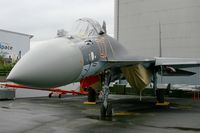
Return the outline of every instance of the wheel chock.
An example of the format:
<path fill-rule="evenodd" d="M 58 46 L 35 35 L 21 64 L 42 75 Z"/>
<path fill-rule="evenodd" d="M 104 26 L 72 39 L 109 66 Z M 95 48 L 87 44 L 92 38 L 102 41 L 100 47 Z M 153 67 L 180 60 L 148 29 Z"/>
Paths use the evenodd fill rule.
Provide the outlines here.
<path fill-rule="evenodd" d="M 157 106 L 169 106 L 170 104 L 171 103 L 166 101 L 162 103 L 157 102 L 156 105 Z"/>
<path fill-rule="evenodd" d="M 117 112 L 113 114 L 115 115 L 113 116 L 128 116 L 133 114 L 129 112 Z"/>
<path fill-rule="evenodd" d="M 91 102 L 85 101 L 87 102 L 83 102 L 83 104 L 90 105 L 95 105 L 97 103 L 95 102 Z"/>

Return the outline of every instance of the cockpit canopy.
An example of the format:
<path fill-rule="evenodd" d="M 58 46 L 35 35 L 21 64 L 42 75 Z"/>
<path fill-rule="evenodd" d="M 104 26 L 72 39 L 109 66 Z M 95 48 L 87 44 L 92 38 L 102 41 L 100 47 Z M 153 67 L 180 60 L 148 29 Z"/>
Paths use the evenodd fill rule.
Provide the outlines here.
<path fill-rule="evenodd" d="M 97 21 L 87 18 L 80 18 L 82 19 L 78 19 L 75 23 L 75 24 L 72 29 L 70 33 L 72 35 L 74 35 L 79 36 L 84 38 L 85 37 L 96 36 L 100 34 L 104 33 L 104 31 L 101 26 Z"/>

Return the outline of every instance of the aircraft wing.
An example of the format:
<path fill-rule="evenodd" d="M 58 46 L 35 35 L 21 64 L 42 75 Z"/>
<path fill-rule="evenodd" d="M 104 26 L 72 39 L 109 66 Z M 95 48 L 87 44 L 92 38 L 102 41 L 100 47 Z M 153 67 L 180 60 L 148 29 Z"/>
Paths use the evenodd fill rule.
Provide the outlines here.
<path fill-rule="evenodd" d="M 109 60 L 106 62 L 111 66 L 115 66 L 122 67 L 138 64 L 154 64 L 154 66 L 173 66 L 177 68 L 181 68 L 194 67 L 200 66 L 200 57 L 199 59 L 197 58 L 171 58 L 159 57 L 151 58 L 139 57 L 135 57 L 131 58 L 129 57 L 127 58 L 123 58 L 119 59 Z"/>
<path fill-rule="evenodd" d="M 196 66 L 200 66 L 200 59 L 186 58 L 148 58 L 136 57 L 134 58 L 123 58 L 115 60 L 111 60 L 107 61 L 108 66 L 106 67 L 109 68 L 119 68 L 117 72 L 115 69 L 115 73 L 119 73 L 120 72 L 122 73 L 125 78 L 126 78 L 130 85 L 138 91 L 142 90 L 141 89 L 141 88 L 145 88 L 151 81 L 151 78 L 154 70 L 163 76 L 188 76 L 193 75 L 196 73 L 185 70 L 178 69 L 181 68 L 192 67 Z"/>
<path fill-rule="evenodd" d="M 155 58 L 138 57 L 137 57 L 122 57 L 124 58 L 119 58 L 111 60 L 106 61 L 102 61 L 108 63 L 108 67 L 123 67 L 130 66 L 138 64 L 153 64 L 151 63 L 155 64 Z"/>
<path fill-rule="evenodd" d="M 196 58 L 168 58 L 160 57 L 156 57 L 155 60 L 155 66 L 176 66 L 184 68 L 187 67 L 193 67 L 200 66 L 200 59 Z"/>

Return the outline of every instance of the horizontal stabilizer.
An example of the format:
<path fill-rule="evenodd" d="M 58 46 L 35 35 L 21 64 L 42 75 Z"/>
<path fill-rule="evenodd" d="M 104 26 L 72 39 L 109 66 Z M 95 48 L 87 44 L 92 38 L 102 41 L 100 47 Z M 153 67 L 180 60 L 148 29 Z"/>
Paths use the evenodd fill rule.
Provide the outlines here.
<path fill-rule="evenodd" d="M 191 76 L 195 74 L 196 74 L 196 73 L 189 71 L 178 69 L 174 68 L 173 71 L 166 69 L 162 71 L 164 72 L 159 71 L 158 73 L 163 76 Z"/>

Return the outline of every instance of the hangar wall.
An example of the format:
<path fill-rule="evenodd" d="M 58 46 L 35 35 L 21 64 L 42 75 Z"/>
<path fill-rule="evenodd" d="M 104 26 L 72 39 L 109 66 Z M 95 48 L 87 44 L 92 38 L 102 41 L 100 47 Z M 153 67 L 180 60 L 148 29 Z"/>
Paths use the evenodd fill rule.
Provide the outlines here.
<path fill-rule="evenodd" d="M 159 56 L 159 25 L 160 23 L 161 34 L 162 56 L 173 57 L 171 56 L 182 57 L 200 57 L 200 14 L 199 16 L 200 8 L 200 0 L 116 0 L 115 3 L 115 23 L 115 35 L 119 40 L 122 43 L 129 48 L 132 53 L 138 55 L 155 56 Z"/>
<path fill-rule="evenodd" d="M 200 58 L 200 14 L 199 16 L 200 8 L 200 0 L 115 0 L 115 27 L 114 36 L 127 48 L 129 52 L 135 55 L 150 57 L 160 56 L 165 57 L 185 57 Z M 191 68 L 191 70 L 199 74 L 191 77 L 180 77 L 168 78 L 164 77 L 163 81 L 166 82 L 196 84 L 200 84 L 200 68 Z"/>

